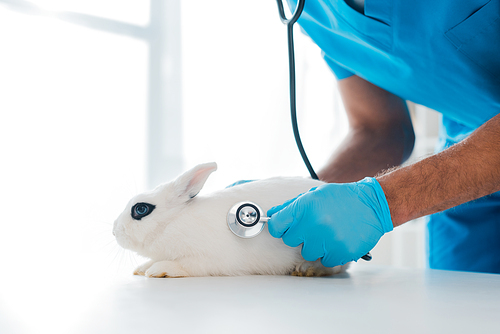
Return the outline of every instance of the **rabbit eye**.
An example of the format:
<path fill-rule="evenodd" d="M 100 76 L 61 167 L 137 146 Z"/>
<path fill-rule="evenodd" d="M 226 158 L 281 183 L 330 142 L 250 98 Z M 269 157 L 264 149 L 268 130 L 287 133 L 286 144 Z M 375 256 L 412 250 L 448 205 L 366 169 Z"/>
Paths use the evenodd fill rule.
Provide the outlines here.
<path fill-rule="evenodd" d="M 151 204 L 147 203 L 138 203 L 133 206 L 131 210 L 131 214 L 132 218 L 136 220 L 140 220 L 144 217 L 150 214 L 155 208 L 155 206 Z"/>

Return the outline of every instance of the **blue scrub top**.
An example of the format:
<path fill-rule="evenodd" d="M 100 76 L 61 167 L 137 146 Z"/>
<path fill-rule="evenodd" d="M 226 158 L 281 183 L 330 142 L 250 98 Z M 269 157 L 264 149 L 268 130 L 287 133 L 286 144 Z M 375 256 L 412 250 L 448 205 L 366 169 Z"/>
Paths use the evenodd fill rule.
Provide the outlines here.
<path fill-rule="evenodd" d="M 342 0 L 306 0 L 304 11 L 298 22 L 306 34 L 322 49 L 324 58 L 339 80 L 354 74 L 404 99 L 426 106 L 444 114 L 440 132 L 439 149 L 443 149 L 460 141 L 482 124 L 500 112 L 500 0 L 469 0 L 465 1 L 445 0 L 436 1 L 426 0 L 415 1 L 397 0 L 365 0 L 364 15 L 351 8 Z M 434 268 L 494 272 L 500 272 L 500 194 L 490 196 L 432 216 L 429 222 L 429 265 Z M 295 8 L 297 0 L 289 0 L 290 7 Z"/>

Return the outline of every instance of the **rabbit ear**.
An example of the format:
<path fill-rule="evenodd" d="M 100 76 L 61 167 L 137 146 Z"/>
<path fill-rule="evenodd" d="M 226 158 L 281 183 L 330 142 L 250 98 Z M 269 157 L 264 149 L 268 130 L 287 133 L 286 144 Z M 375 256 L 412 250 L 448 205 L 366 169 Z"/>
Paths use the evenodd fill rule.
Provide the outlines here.
<path fill-rule="evenodd" d="M 217 169 L 217 164 L 214 162 L 211 163 L 201 164 L 186 172 L 178 177 L 175 181 L 175 188 L 178 195 L 180 197 L 186 196 L 188 200 L 195 197 L 201 190 L 209 176 L 213 172 Z"/>

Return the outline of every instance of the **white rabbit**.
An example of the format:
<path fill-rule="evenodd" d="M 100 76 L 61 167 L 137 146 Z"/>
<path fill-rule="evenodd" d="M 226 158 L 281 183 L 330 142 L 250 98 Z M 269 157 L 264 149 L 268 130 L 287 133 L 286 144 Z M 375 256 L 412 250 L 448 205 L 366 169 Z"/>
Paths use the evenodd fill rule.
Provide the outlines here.
<path fill-rule="evenodd" d="M 305 178 L 278 177 L 251 182 L 220 190 L 204 196 L 197 196 L 210 174 L 217 169 L 216 163 L 200 164 L 180 176 L 174 181 L 160 185 L 153 190 L 134 197 L 114 223 L 113 232 L 119 245 L 151 260 L 135 269 L 134 274 L 152 277 L 177 277 L 264 274 L 290 274 L 302 276 L 317 276 L 330 275 L 345 270 L 347 265 L 331 268 L 327 268 L 321 265 L 320 261 L 306 262 L 300 255 L 301 246 L 293 248 L 285 245 L 282 240 L 272 237 L 265 226 L 261 234 L 253 238 L 245 239 L 235 236 L 228 227 L 226 220 L 227 213 L 234 204 L 243 201 L 251 201 L 259 205 L 264 213 L 269 209 L 314 187 L 324 182 Z"/>

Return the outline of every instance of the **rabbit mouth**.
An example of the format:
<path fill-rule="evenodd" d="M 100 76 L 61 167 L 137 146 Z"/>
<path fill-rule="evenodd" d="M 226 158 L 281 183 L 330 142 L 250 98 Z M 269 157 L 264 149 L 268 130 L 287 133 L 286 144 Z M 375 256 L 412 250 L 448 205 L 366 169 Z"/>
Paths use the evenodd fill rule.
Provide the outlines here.
<path fill-rule="evenodd" d="M 114 233 L 116 241 L 117 241 L 118 245 L 122 247 L 123 248 L 128 249 L 127 244 L 123 237 L 120 234 Z"/>
<path fill-rule="evenodd" d="M 131 249 L 132 245 L 130 244 L 132 244 L 127 236 L 122 229 L 115 227 L 112 232 L 119 246 L 125 249 Z"/>
<path fill-rule="evenodd" d="M 138 252 L 137 248 L 133 242 L 127 238 L 120 237 L 116 237 L 117 244 L 124 249 L 133 251 Z"/>

